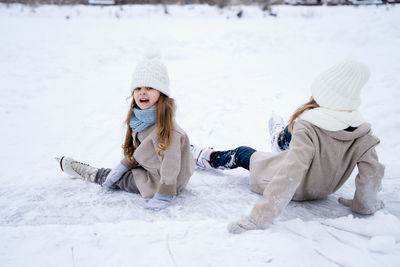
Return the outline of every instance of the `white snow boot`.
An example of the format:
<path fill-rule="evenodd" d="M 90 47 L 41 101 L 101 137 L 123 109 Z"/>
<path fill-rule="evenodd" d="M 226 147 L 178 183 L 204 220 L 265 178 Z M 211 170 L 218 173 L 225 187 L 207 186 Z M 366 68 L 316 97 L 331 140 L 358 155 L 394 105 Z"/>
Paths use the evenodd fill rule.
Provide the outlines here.
<path fill-rule="evenodd" d="M 201 148 L 191 144 L 190 147 L 190 149 L 194 157 L 196 166 L 197 166 L 202 169 L 213 169 L 213 168 L 210 164 L 210 157 L 212 152 L 214 152 L 214 149 L 208 147 L 204 148 Z"/>
<path fill-rule="evenodd" d="M 69 175 L 73 177 L 80 178 L 84 180 L 87 180 L 94 183 L 98 168 L 93 167 L 88 164 L 77 161 L 72 158 L 63 156 L 61 159 L 57 158 L 55 159 L 59 161 L 62 171 Z"/>
<path fill-rule="evenodd" d="M 282 117 L 273 113 L 270 118 L 268 123 L 270 136 L 271 140 L 271 152 L 276 153 L 278 153 L 284 151 L 279 145 L 278 142 L 280 134 L 284 131 L 285 126 L 284 121 Z"/>

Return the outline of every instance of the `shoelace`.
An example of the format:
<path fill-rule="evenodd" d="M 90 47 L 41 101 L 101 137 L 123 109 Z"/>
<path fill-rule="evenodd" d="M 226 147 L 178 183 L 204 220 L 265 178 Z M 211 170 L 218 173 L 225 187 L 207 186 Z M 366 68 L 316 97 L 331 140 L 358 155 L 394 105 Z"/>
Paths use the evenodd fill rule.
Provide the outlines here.
<path fill-rule="evenodd" d="M 84 163 L 77 161 L 73 161 L 71 164 L 71 168 L 80 175 L 86 179 L 90 179 L 93 174 L 93 171 L 91 170 L 87 172 L 85 172 L 85 168 L 87 167 L 91 169 L 93 168 L 93 167 L 86 163 Z"/>

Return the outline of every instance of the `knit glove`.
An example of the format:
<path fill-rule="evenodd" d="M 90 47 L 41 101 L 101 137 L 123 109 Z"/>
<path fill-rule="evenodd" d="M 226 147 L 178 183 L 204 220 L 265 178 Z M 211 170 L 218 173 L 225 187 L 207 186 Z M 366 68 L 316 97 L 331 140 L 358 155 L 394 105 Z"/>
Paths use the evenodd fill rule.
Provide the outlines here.
<path fill-rule="evenodd" d="M 115 187 L 115 183 L 119 181 L 123 174 L 129 170 L 129 168 L 124 165 L 125 164 L 119 163 L 118 165 L 111 170 L 106 179 L 102 185 L 104 188 L 111 189 Z"/>
<path fill-rule="evenodd" d="M 173 196 L 156 193 L 153 198 L 148 201 L 145 206 L 145 209 L 153 210 L 154 211 L 158 211 L 166 208 L 170 205 L 172 201 L 175 197 Z"/>
<path fill-rule="evenodd" d="M 372 214 L 376 211 L 385 207 L 384 203 L 382 200 L 378 200 L 376 204 L 373 207 L 368 210 L 356 210 L 353 206 L 353 200 L 351 199 L 347 199 L 340 197 L 339 196 L 338 202 L 343 205 L 351 208 L 351 210 L 360 214 Z"/>
<path fill-rule="evenodd" d="M 243 217 L 239 220 L 232 222 L 228 225 L 228 231 L 233 234 L 238 234 L 251 230 L 260 229 L 256 224 L 254 220 L 249 216 L 244 216 L 246 217 Z"/>

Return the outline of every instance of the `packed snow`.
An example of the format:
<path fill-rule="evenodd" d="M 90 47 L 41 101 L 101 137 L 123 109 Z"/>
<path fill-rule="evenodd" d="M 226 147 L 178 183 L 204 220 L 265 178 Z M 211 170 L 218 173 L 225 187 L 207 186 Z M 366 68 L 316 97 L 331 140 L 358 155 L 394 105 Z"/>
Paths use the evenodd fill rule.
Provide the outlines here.
<path fill-rule="evenodd" d="M 125 6 L 121 7 L 77 6 L 50 6 L 32 7 L 0 4 L 0 165 L 0 266 L 303 266 L 398 266 L 400 262 L 400 167 L 399 163 L 400 97 L 400 6 L 274 7 L 277 17 L 271 17 L 252 6 L 221 9 L 207 6 L 170 6 L 166 15 L 162 6 Z M 311 81 L 320 71 L 345 58 L 359 59 L 370 66 L 372 77 L 363 90 L 361 111 L 381 141 L 377 150 L 386 170 L 380 197 L 387 207 L 371 216 L 362 216 L 351 213 L 348 208 L 336 203 L 339 196 L 351 198 L 354 192 L 354 173 L 347 183 L 336 193 L 323 200 L 308 202 L 292 202 L 270 228 L 233 235 L 228 233 L 226 227 L 229 222 L 249 214 L 252 206 L 263 197 L 249 191 L 248 171 L 241 169 L 226 171 L 196 171 L 186 188 L 170 207 L 159 212 L 144 210 L 144 201 L 140 196 L 120 191 L 107 191 L 96 185 L 66 176 L 52 158 L 67 155 L 97 167 L 112 167 L 119 163 L 124 132 L 123 123 L 128 109 L 129 83 L 134 66 L 148 46 L 159 46 L 169 70 L 173 95 L 177 103 L 177 121 L 189 135 L 193 143 L 223 149 L 246 145 L 262 151 L 270 151 L 267 121 L 272 111 L 280 114 L 287 120 L 296 107 L 308 100 Z M 236 17 L 239 11 L 243 12 L 242 18 Z"/>

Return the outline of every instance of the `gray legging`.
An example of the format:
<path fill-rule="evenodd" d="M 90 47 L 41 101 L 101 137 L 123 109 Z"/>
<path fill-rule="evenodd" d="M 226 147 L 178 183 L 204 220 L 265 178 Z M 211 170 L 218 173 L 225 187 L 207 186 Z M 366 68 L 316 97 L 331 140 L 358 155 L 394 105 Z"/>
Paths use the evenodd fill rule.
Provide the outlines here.
<path fill-rule="evenodd" d="M 133 175 L 131 170 L 129 170 L 123 174 L 121 178 L 115 185 L 117 188 L 131 193 L 135 193 L 139 194 L 140 193 L 137 187 L 133 178 Z M 103 184 L 111 170 L 110 168 L 100 168 L 97 173 L 94 182 L 99 184 Z"/>

